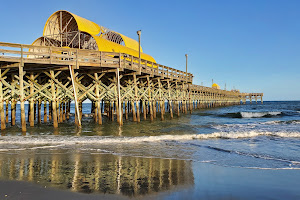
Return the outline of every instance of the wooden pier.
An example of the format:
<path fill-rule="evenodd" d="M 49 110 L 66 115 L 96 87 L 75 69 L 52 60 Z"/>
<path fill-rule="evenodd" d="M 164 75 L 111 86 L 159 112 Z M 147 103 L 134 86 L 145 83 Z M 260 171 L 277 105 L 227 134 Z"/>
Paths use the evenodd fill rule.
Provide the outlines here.
<path fill-rule="evenodd" d="M 8 122 L 9 103 L 11 107 L 11 118 L 10 122 L 12 126 L 16 124 L 16 103 L 20 102 L 22 131 L 26 132 L 26 125 L 28 120 L 30 127 L 43 122 L 52 121 L 55 128 L 64 121 L 69 119 L 71 101 L 75 102 L 75 124 L 81 128 L 82 104 L 88 98 L 92 103 L 92 111 L 95 123 L 102 124 L 104 114 L 112 121 L 116 120 L 120 125 L 130 117 L 133 121 L 140 122 L 149 118 L 151 122 L 160 115 L 160 119 L 164 121 L 166 112 L 170 112 L 170 118 L 185 113 L 191 112 L 195 109 L 223 106 L 236 105 L 249 99 L 252 104 L 252 99 L 262 100 L 263 93 L 241 93 L 237 91 L 228 91 L 217 88 L 205 87 L 193 84 L 193 74 L 159 64 L 149 55 L 143 53 L 140 44 L 134 40 L 67 11 L 57 11 L 48 19 L 44 28 L 43 36 L 34 41 L 32 45 L 17 44 L 0 42 L 0 106 L 1 130 L 5 129 Z M 29 104 L 27 120 L 25 114 L 25 101 Z"/>
<path fill-rule="evenodd" d="M 0 42 L 0 102 L 1 130 L 5 129 L 8 118 L 8 105 L 11 104 L 11 125 L 15 125 L 16 116 L 16 103 L 20 101 L 22 131 L 26 131 L 25 101 L 29 103 L 28 121 L 31 127 L 36 123 L 41 123 L 52 119 L 54 128 L 69 118 L 71 101 L 75 101 L 75 122 L 80 128 L 82 115 L 82 102 L 88 98 L 92 103 L 95 123 L 102 124 L 103 113 L 111 120 L 116 120 L 121 125 L 131 114 L 133 121 L 139 122 L 148 118 L 152 121 L 159 115 L 162 121 L 165 117 L 165 112 L 169 112 L 172 119 L 174 115 L 180 116 L 181 113 L 188 113 L 195 109 L 234 105 L 238 105 L 242 100 L 245 104 L 246 99 L 262 99 L 263 93 L 241 93 L 237 91 L 228 91 L 192 84 L 193 75 L 176 69 L 137 58 L 131 55 L 118 53 L 55 47 L 48 47 L 6 43 Z M 41 109 L 44 109 L 45 116 L 41 116 Z M 38 111 L 35 116 L 35 109 Z"/>

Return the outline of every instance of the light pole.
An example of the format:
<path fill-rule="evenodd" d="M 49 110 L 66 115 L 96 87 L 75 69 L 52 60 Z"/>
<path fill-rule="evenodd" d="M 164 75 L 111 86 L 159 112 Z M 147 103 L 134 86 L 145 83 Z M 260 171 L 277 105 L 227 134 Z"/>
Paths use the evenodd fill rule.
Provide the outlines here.
<path fill-rule="evenodd" d="M 141 48 L 140 50 L 141 46 L 140 44 L 141 42 L 141 30 L 139 30 L 138 29 L 137 34 L 139 38 L 139 66 L 140 68 L 141 58 Z"/>
<path fill-rule="evenodd" d="M 188 79 L 188 70 L 187 72 L 188 64 L 188 54 L 185 54 L 186 60 L 186 79 Z"/>

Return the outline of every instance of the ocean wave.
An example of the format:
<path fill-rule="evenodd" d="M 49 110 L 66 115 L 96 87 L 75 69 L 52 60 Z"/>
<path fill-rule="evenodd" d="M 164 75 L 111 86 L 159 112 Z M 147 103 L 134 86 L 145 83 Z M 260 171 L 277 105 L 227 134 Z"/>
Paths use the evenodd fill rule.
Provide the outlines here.
<path fill-rule="evenodd" d="M 259 118 L 264 117 L 277 116 L 282 114 L 282 112 L 277 112 L 273 111 L 271 112 L 240 112 L 240 113 L 243 119 L 244 118 Z"/>
<path fill-rule="evenodd" d="M 295 120 L 283 121 L 275 120 L 277 121 L 273 121 L 263 122 L 259 124 L 268 125 L 283 124 L 300 124 L 300 120 Z"/>
<path fill-rule="evenodd" d="M 237 118 L 255 118 L 272 117 L 281 115 L 285 115 L 282 112 L 278 111 L 272 111 L 268 112 L 244 112 L 228 113 L 220 115 L 218 116 L 222 117 Z"/>
<path fill-rule="evenodd" d="M 255 131 L 237 132 L 231 131 L 233 132 L 216 132 L 209 134 L 197 134 L 175 135 L 149 136 L 133 137 L 114 137 L 92 136 L 43 136 L 39 137 L 23 136 L 6 136 L 2 137 L 0 141 L 0 145 L 27 145 L 31 147 L 40 145 L 36 148 L 55 148 L 54 144 L 55 145 L 65 146 L 74 145 L 79 145 L 94 144 L 99 145 L 104 144 L 109 145 L 118 144 L 128 144 L 146 142 L 151 142 L 174 141 L 190 140 L 199 139 L 218 139 L 216 138 L 225 139 L 229 139 L 250 138 L 260 136 L 266 136 L 281 137 L 285 138 L 289 137 L 294 138 L 300 138 L 300 132 L 265 132 Z M 46 146 L 39 146 L 44 145 Z"/>

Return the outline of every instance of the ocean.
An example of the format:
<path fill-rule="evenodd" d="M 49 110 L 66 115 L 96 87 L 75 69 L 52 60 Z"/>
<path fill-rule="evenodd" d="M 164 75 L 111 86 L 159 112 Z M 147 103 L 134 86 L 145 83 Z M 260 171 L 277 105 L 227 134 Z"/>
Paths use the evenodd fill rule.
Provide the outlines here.
<path fill-rule="evenodd" d="M 82 129 L 77 129 L 74 124 L 74 115 L 69 121 L 59 124 L 59 128 L 54 130 L 50 122 L 32 127 L 28 127 L 26 135 L 21 132 L 19 118 L 15 127 L 9 127 L 0 134 L 0 181 L 20 181 L 48 188 L 89 195 L 115 195 L 120 198 L 195 199 L 300 199 L 300 101 L 267 101 L 262 104 L 252 104 L 206 109 L 195 110 L 190 114 L 184 114 L 171 120 L 166 112 L 165 121 L 161 121 L 159 116 L 152 122 L 148 119 L 139 123 L 133 122 L 130 117 L 121 127 L 115 122 L 111 122 L 104 117 L 102 126 L 94 123 L 92 117 L 83 117 Z M 83 113 L 90 114 L 91 104 L 83 104 Z M 0 196 L 6 192 L 0 189 Z M 22 194 L 9 194 L 16 197 Z M 74 112 L 74 104 L 70 110 Z"/>

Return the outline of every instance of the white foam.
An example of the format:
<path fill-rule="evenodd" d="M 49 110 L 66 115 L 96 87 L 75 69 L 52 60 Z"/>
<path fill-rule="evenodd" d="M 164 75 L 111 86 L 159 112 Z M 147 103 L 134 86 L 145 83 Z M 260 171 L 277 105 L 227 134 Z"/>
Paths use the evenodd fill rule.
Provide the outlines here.
<path fill-rule="evenodd" d="M 278 112 L 272 111 L 274 112 L 242 112 L 240 113 L 243 118 L 258 118 L 263 117 L 268 115 L 277 116 L 275 115 L 280 115 L 281 113 L 282 112 Z"/>
<path fill-rule="evenodd" d="M 241 168 L 252 169 L 267 170 L 300 170 L 300 168 L 293 167 L 289 167 L 277 168 L 269 168 L 263 167 L 265 168 L 261 167 L 238 167 Z"/>
<path fill-rule="evenodd" d="M 262 122 L 259 124 L 266 125 L 273 125 L 280 124 L 278 125 L 285 124 L 300 124 L 300 120 L 292 120 L 290 121 L 274 121 Z"/>
<path fill-rule="evenodd" d="M 23 136 L 7 136 L 1 137 L 0 145 L 28 145 L 31 147 L 41 145 L 45 145 L 47 146 L 37 148 L 56 148 L 53 145 L 67 146 L 72 145 L 101 144 L 105 145 L 116 144 L 128 144 L 146 142 L 152 142 L 171 141 L 175 140 L 176 141 L 188 140 L 199 139 L 211 139 L 220 138 L 231 139 L 248 138 L 260 136 L 290 137 L 294 137 L 296 138 L 300 137 L 300 132 L 265 132 L 253 131 L 237 132 L 231 131 L 233 132 L 217 132 L 209 134 L 198 134 L 176 135 L 148 136 L 138 137 L 114 137 L 92 136 L 43 136 L 39 137 Z"/>

